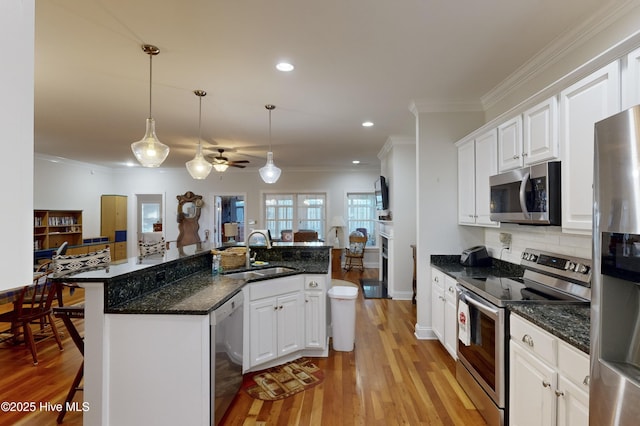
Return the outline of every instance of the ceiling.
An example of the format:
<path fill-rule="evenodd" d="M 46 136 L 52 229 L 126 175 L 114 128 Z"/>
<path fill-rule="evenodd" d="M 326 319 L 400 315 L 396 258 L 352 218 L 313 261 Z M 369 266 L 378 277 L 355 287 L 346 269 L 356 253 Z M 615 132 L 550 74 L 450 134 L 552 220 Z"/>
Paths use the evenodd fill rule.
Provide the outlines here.
<path fill-rule="evenodd" d="M 389 137 L 415 137 L 415 118 L 408 107 L 413 103 L 476 102 L 552 42 L 611 1 L 597 0 L 456 0 L 326 0 L 313 2 L 298 0 L 49 0 L 36 2 L 35 95 L 35 152 L 111 167 L 122 167 L 135 161 L 129 144 L 142 138 L 149 109 L 149 57 L 140 49 L 143 43 L 157 45 L 161 53 L 153 59 L 152 113 L 159 139 L 172 149 L 163 167 L 181 167 L 194 156 L 198 138 L 199 99 L 192 91 L 201 88 L 209 93 L 202 100 L 202 138 L 205 154 L 224 148 L 230 160 L 250 160 L 249 168 L 263 166 L 269 146 L 269 119 L 264 104 L 274 104 L 271 140 L 275 163 L 283 169 L 321 168 L 352 168 L 351 160 L 360 160 L 363 167 L 379 165 L 377 155 Z M 275 64 L 283 59 L 296 65 L 291 73 L 276 71 Z M 376 124 L 366 129 L 360 124 L 368 119 Z"/>

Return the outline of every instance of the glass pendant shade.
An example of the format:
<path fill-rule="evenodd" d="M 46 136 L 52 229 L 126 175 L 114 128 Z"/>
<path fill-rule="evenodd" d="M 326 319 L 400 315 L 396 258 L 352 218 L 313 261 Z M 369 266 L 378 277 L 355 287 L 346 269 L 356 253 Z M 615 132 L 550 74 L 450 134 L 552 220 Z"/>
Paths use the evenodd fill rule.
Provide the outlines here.
<path fill-rule="evenodd" d="M 146 131 L 144 137 L 139 141 L 132 143 L 131 148 L 136 158 L 143 167 L 158 167 L 162 164 L 169 154 L 170 148 L 158 140 L 155 130 L 155 122 L 153 118 L 146 118 Z"/>
<path fill-rule="evenodd" d="M 210 173 L 212 168 L 212 164 L 205 160 L 202 154 L 201 144 L 199 143 L 195 157 L 191 160 L 186 163 L 186 167 L 193 179 L 201 180 L 206 178 Z"/>
<path fill-rule="evenodd" d="M 226 171 L 229 166 L 227 165 L 229 164 L 219 163 L 215 163 L 214 165 L 213 163 L 213 168 L 218 172 L 222 172 Z"/>
<path fill-rule="evenodd" d="M 268 151 L 267 156 L 267 161 L 266 165 L 259 169 L 260 176 L 265 183 L 271 184 L 277 182 L 281 174 L 281 169 L 276 166 L 273 162 L 273 153 Z"/>

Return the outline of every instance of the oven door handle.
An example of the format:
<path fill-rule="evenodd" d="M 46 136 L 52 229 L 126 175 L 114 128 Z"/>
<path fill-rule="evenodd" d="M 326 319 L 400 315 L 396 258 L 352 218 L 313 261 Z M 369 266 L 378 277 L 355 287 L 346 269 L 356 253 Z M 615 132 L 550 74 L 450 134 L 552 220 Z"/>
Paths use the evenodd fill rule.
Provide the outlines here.
<path fill-rule="evenodd" d="M 460 299 L 469 304 L 473 305 L 479 310 L 487 315 L 493 317 L 491 318 L 497 319 L 499 313 L 498 309 L 490 305 L 486 304 L 472 296 L 469 292 L 463 291 L 460 295 Z"/>

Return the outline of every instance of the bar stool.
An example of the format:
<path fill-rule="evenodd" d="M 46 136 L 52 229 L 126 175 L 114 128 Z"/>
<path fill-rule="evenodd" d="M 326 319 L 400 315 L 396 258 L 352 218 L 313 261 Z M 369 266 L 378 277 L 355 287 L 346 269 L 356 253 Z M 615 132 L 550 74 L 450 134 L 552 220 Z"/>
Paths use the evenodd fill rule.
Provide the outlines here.
<path fill-rule="evenodd" d="M 84 305 L 73 305 L 71 306 L 63 306 L 53 308 L 53 313 L 56 318 L 60 318 L 63 322 L 69 333 L 73 341 L 84 358 L 84 342 L 73 322 L 72 319 L 84 319 Z M 71 403 L 77 390 L 84 390 L 79 386 L 83 376 L 84 360 L 83 360 L 69 390 L 63 406 L 57 418 L 57 422 L 58 424 L 62 423 L 67 410 L 67 406 Z"/>

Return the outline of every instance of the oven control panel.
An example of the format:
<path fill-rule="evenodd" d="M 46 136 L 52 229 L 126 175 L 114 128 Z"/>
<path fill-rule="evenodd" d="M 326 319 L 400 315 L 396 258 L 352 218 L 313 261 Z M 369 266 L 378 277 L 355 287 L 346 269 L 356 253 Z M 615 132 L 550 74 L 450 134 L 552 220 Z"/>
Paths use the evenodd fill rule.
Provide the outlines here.
<path fill-rule="evenodd" d="M 540 270 L 569 278 L 579 279 L 581 281 L 590 282 L 591 272 L 591 261 L 587 259 L 555 254 L 534 249 L 527 248 L 522 254 L 521 259 L 521 264 L 526 267 Z"/>

